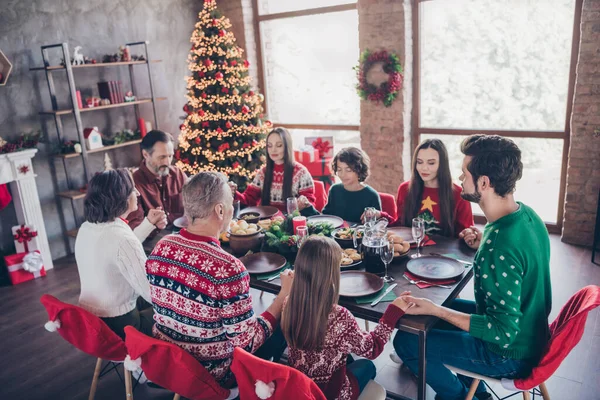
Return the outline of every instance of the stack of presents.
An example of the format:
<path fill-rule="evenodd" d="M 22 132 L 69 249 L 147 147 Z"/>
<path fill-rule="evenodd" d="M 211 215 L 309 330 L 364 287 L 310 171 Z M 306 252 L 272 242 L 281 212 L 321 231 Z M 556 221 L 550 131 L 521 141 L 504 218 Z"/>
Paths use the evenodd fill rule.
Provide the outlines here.
<path fill-rule="evenodd" d="M 16 250 L 16 254 L 8 255 L 4 256 L 4 259 L 10 281 L 14 285 L 35 279 L 47 275 L 43 265 L 42 257 L 40 253 L 37 232 L 32 225 L 20 225 L 12 228 L 15 246 Z"/>
<path fill-rule="evenodd" d="M 334 155 L 333 150 L 333 138 L 322 138 L 307 138 L 305 145 L 298 150 L 294 150 L 294 157 L 296 161 L 302 164 L 307 168 L 314 180 L 318 180 L 324 183 L 325 189 L 327 192 L 330 186 L 335 182 L 334 175 L 331 165 L 332 160 Z"/>

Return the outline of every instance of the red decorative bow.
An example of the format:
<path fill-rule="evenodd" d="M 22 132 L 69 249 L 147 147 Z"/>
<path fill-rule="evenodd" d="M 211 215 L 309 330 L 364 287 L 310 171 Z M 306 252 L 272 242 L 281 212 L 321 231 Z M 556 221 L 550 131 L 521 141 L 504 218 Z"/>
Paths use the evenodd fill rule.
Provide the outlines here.
<path fill-rule="evenodd" d="M 319 158 L 324 158 L 326 155 L 333 147 L 329 142 L 330 141 L 325 141 L 324 142 L 322 138 L 318 138 L 312 142 L 312 144 L 313 148 L 317 149 L 319 153 Z"/>
<path fill-rule="evenodd" d="M 25 252 L 29 252 L 28 246 L 28 242 L 32 240 L 33 238 L 38 236 L 38 232 L 34 230 L 32 230 L 28 227 L 24 225 L 20 225 L 22 226 L 18 230 L 17 228 L 15 235 L 14 234 L 14 239 L 20 243 L 23 243 L 25 250 Z"/>

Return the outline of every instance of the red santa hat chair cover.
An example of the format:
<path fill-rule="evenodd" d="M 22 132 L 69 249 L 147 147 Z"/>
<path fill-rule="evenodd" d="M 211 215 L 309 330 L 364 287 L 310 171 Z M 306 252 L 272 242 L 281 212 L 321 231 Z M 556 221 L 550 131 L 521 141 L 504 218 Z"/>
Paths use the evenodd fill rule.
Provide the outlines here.
<path fill-rule="evenodd" d="M 505 379 L 497 380 L 446 365 L 450 369 L 456 373 L 474 378 L 473 382 L 466 400 L 470 400 L 474 394 L 480 379 L 489 382 L 500 382 L 506 390 L 523 391 L 523 399 L 529 399 L 528 391 L 539 387 L 539 391 L 545 400 L 550 400 L 549 394 L 545 385 L 545 381 L 550 378 L 570 352 L 579 342 L 583 335 L 588 313 L 600 305 L 600 286 L 589 285 L 576 292 L 562 308 L 557 317 L 549 327 L 551 336 L 545 352 L 537 366 L 533 369 L 530 375 L 523 379 Z"/>

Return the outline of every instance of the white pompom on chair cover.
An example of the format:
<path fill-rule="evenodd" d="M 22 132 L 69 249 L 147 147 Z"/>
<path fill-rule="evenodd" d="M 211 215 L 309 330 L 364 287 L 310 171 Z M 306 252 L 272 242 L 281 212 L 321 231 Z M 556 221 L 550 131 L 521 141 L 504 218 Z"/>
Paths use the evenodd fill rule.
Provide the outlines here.
<path fill-rule="evenodd" d="M 506 390 L 521 391 L 525 400 L 530 399 L 529 390 L 533 390 L 534 396 L 539 393 L 544 400 L 551 400 L 545 383 L 557 369 L 570 352 L 579 342 L 583 335 L 588 313 L 600 305 L 600 287 L 595 285 L 589 285 L 575 293 L 563 307 L 556 318 L 549 327 L 551 336 L 545 352 L 537 366 L 533 369 L 530 375 L 523 379 L 504 379 L 498 380 L 448 365 L 444 365 L 455 373 L 474 378 L 469 391 L 465 400 L 471 400 L 480 381 L 500 383 Z"/>

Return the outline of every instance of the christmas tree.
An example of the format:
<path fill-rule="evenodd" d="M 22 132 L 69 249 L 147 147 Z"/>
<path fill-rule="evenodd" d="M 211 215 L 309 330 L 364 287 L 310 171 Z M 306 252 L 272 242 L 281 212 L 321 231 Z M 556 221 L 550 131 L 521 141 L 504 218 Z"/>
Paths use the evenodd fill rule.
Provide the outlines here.
<path fill-rule="evenodd" d="M 199 18 L 191 38 L 192 47 L 188 59 L 188 67 L 192 75 L 187 77 L 187 104 L 182 108 L 187 115 L 180 126 L 179 145 L 175 153 L 176 165 L 189 175 L 208 170 L 223 172 L 243 190 L 266 161 L 265 150 L 265 138 L 272 124 L 264 120 L 262 103 L 265 97 L 251 89 L 248 71 L 249 63 L 242 56 L 244 51 L 237 46 L 233 33 L 229 31 L 231 24 L 217 9 L 215 0 L 205 0 L 203 9 L 199 14 Z"/>

